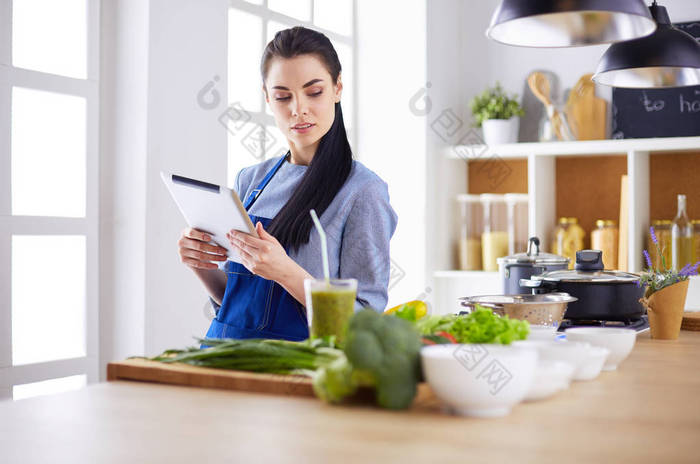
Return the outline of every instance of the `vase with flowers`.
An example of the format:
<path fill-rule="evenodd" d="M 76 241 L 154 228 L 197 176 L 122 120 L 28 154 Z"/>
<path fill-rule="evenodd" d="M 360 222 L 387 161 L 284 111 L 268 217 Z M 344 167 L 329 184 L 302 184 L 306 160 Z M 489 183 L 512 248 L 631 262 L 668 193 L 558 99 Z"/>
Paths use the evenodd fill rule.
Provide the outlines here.
<path fill-rule="evenodd" d="M 645 287 L 644 297 L 639 301 L 647 308 L 652 339 L 677 339 L 680 332 L 690 276 L 697 275 L 700 261 L 694 264 L 688 264 L 679 270 L 669 269 L 663 254 L 663 250 L 652 226 L 650 232 L 652 240 L 661 259 L 661 267 L 654 268 L 648 250 L 643 251 L 647 266 L 640 279 L 639 285 Z"/>

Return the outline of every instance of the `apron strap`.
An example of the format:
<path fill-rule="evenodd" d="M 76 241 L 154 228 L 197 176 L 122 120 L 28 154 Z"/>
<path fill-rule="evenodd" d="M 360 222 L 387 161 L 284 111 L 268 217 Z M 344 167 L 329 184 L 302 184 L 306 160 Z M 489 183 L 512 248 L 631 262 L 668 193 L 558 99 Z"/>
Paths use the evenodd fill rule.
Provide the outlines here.
<path fill-rule="evenodd" d="M 252 190 L 250 194 L 247 198 L 244 205 L 245 209 L 248 210 L 257 199 L 260 194 L 264 189 L 272 178 L 283 164 L 289 152 L 284 155 L 266 175 L 256 188 Z"/>

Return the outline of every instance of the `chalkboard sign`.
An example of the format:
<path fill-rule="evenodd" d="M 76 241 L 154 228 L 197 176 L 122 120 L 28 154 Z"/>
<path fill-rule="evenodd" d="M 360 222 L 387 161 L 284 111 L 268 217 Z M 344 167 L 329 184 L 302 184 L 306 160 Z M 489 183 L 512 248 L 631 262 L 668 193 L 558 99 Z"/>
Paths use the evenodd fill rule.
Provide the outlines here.
<path fill-rule="evenodd" d="M 637 89 L 613 88 L 612 99 L 612 139 L 687 136 L 695 136 L 700 135 L 700 86 L 683 87 L 662 89 Z M 673 25 L 690 34 L 700 42 L 700 21 L 679 23 Z"/>

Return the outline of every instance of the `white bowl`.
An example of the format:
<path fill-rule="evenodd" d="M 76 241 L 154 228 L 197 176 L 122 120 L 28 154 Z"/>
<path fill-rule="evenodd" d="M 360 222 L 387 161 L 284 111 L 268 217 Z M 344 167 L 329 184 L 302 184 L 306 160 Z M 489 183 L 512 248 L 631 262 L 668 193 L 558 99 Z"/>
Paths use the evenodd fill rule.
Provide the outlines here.
<path fill-rule="evenodd" d="M 590 346 L 587 351 L 587 356 L 585 361 L 577 370 L 574 376 L 575 380 L 594 380 L 600 373 L 606 360 L 610 354 L 610 350 L 606 348 L 594 346 Z"/>
<path fill-rule="evenodd" d="M 530 324 L 530 331 L 527 337 L 527 340 L 544 340 L 548 341 L 555 340 L 557 333 L 557 328 L 553 326 L 535 325 Z"/>
<path fill-rule="evenodd" d="M 421 360 L 424 376 L 436 396 L 457 414 L 479 417 L 499 417 L 507 415 L 514 405 L 522 401 L 529 390 L 534 378 L 537 361 L 537 351 L 533 349 L 495 344 L 444 344 L 427 346 L 421 349 Z"/>
<path fill-rule="evenodd" d="M 573 372 L 572 379 L 577 381 L 591 379 L 594 360 L 601 356 L 601 351 L 591 352 L 591 344 L 584 342 L 557 341 L 529 340 L 512 342 L 514 346 L 529 347 L 536 349 L 539 354 L 539 359 L 543 361 L 557 361 L 569 363 L 573 368 Z"/>
<path fill-rule="evenodd" d="M 636 331 L 630 329 L 606 327 L 576 327 L 567 329 L 565 333 L 568 341 L 574 341 L 587 342 L 594 346 L 597 346 L 609 349 L 610 353 L 603 367 L 602 371 L 610 371 L 615 370 L 620 363 L 630 354 L 634 346 L 636 339 Z"/>
<path fill-rule="evenodd" d="M 532 385 L 525 398 L 525 401 L 534 401 L 547 398 L 558 392 L 568 388 L 575 368 L 572 364 L 560 361 L 551 361 L 539 360 L 536 368 L 535 375 Z"/>

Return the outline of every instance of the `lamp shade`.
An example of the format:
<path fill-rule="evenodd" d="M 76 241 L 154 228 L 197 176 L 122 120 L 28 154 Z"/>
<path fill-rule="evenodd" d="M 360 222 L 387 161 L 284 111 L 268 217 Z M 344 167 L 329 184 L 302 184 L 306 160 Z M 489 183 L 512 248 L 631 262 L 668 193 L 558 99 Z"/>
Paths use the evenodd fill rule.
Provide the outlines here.
<path fill-rule="evenodd" d="M 503 0 L 495 11 L 486 34 L 491 39 L 504 44 L 529 47 L 567 47 L 609 43 L 639 38 L 650 34 L 655 30 L 656 26 L 644 2 L 639 0 Z"/>
<path fill-rule="evenodd" d="M 610 86 L 632 88 L 658 88 L 700 85 L 700 44 L 690 35 L 672 26 L 665 7 L 654 4 L 649 8 L 658 25 L 657 30 L 650 36 L 617 44 L 611 45 L 602 57 L 593 79 L 597 83 Z"/>

